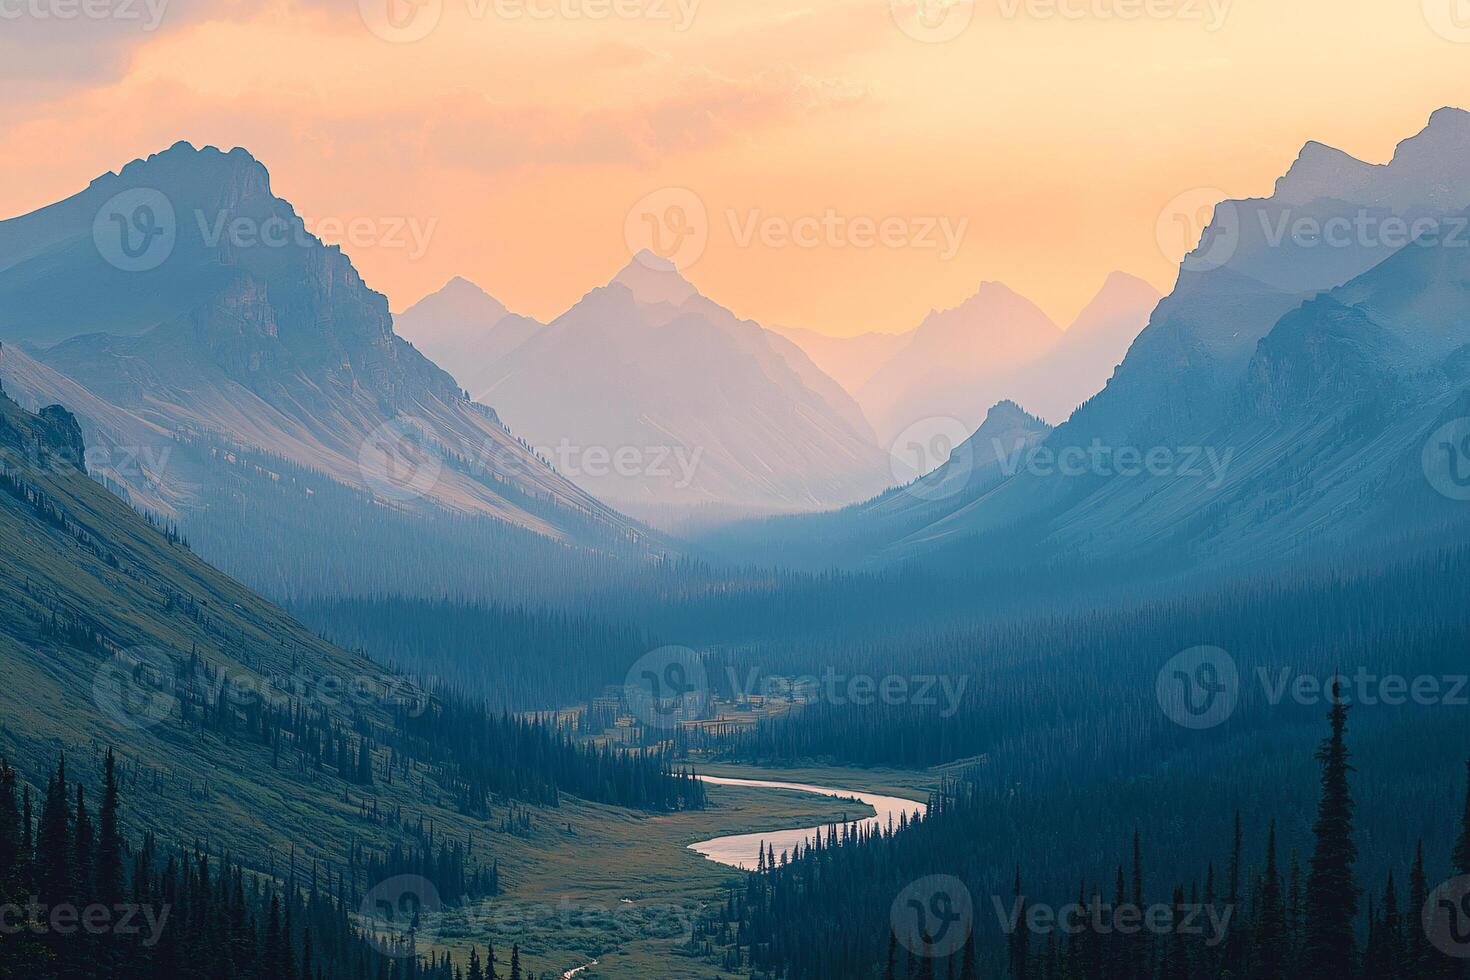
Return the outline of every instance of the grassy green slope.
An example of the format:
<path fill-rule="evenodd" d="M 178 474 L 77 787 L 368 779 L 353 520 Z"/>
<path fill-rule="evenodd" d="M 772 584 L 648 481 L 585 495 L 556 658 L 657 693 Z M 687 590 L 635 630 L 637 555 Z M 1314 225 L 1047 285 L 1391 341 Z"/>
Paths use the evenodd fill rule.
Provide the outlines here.
<path fill-rule="evenodd" d="M 283 871 L 293 851 L 298 869 L 317 864 L 340 874 L 354 840 L 379 851 L 410 835 L 360 815 L 364 795 L 384 810 L 401 809 L 408 823 L 431 822 L 439 834 L 463 841 L 473 834 L 478 861 L 499 860 L 505 896 L 444 915 L 431 945 L 460 952 L 491 937 L 501 949 L 520 941 L 528 969 L 560 972 L 599 956 L 600 965 L 579 977 L 719 977 L 712 965 L 676 955 L 678 926 L 737 876 L 685 849 L 705 837 L 827 822 L 851 807 L 838 801 L 793 794 L 715 788 L 708 811 L 652 815 L 565 798 L 560 809 L 517 808 L 530 816 L 530 827 L 502 832 L 503 809 L 484 821 L 464 817 L 430 771 L 364 788 L 297 764 L 292 751 L 274 764 L 269 748 L 244 736 L 225 738 L 183 723 L 176 708 L 163 721 L 142 727 L 120 722 L 95 695 L 94 685 L 142 647 L 163 652 L 181 667 L 192 652 L 234 677 L 301 676 L 370 680 L 371 698 L 355 700 L 371 723 L 387 719 L 385 670 L 321 639 L 273 605 L 202 561 L 88 477 L 75 463 L 81 452 L 61 413 L 30 414 L 0 394 L 0 470 L 42 495 L 43 507 L 0 491 L 0 748 L 36 792 L 64 749 L 71 777 L 100 784 L 101 752 L 112 745 L 123 769 L 125 811 L 132 835 L 151 828 L 168 844 L 208 841 L 213 849 L 228 848 L 249 865 Z M 102 646 L 65 631 L 80 624 L 106 638 Z"/>

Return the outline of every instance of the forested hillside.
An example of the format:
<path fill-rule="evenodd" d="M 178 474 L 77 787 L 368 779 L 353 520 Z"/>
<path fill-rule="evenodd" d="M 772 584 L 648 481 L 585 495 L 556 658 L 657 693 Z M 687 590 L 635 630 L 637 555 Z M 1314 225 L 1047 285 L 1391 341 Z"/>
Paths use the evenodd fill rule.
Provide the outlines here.
<path fill-rule="evenodd" d="M 1349 708 L 1337 702 L 1331 709 L 1331 731 L 1315 755 L 1315 805 L 1243 819 L 1225 796 L 1171 796 L 1169 823 L 1139 832 L 1124 829 L 1072 865 L 1070 879 L 1033 871 L 1042 850 L 1011 838 L 1016 870 L 1001 871 L 988 852 L 989 840 L 1022 805 L 1014 797 L 985 789 L 983 777 L 949 783 L 932 798 L 928 815 L 892 831 L 858 837 L 839 831 L 799 853 L 779 856 L 748 877 L 704 927 L 704 937 L 729 970 L 754 977 L 938 980 L 1002 976 L 1015 980 L 1211 980 L 1225 977 L 1396 980 L 1451 980 L 1466 976 L 1466 923 L 1470 876 L 1470 794 L 1427 811 L 1436 832 L 1431 841 L 1395 842 L 1387 867 L 1364 867 L 1359 845 L 1375 837 L 1357 822 L 1355 799 L 1391 772 L 1353 755 L 1348 737 Z M 1464 791 L 1461 765 L 1440 768 L 1441 799 Z M 1194 820 L 1206 808 L 1229 820 L 1223 834 Z M 1283 741 L 1283 750 L 1310 759 L 1307 741 Z M 1306 832 L 1282 836 L 1277 822 Z"/>

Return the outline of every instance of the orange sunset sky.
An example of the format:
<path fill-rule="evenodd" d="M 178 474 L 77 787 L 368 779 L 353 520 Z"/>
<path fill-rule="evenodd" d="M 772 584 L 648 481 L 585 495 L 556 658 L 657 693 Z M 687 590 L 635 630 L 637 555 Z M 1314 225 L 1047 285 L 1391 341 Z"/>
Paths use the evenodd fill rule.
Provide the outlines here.
<path fill-rule="evenodd" d="M 0 216 L 24 213 L 80 190 L 90 178 L 180 140 L 249 149 L 271 169 L 275 189 L 312 222 L 366 220 L 368 228 L 406 223 L 421 233 L 381 243 L 368 233 L 346 247 L 365 277 L 400 309 L 461 273 L 519 312 L 550 319 L 628 261 L 637 202 L 665 188 L 684 188 L 705 212 L 696 258 L 685 271 L 704 292 L 746 317 L 837 334 L 910 329 L 931 308 L 957 305 L 983 280 L 1003 280 L 1065 324 L 1114 268 L 1132 272 L 1168 289 L 1183 242 L 1159 242 L 1160 218 L 1179 195 L 1263 196 L 1309 138 L 1382 162 L 1442 104 L 1470 106 L 1470 11 L 1458 0 L 990 0 L 973 5 L 919 0 L 425 0 L 92 0 L 113 16 L 58 18 L 65 0 L 0 0 Z M 825 231 L 811 245 L 740 233 L 756 216 L 787 224 L 826 215 L 919 231 L 933 218 L 965 229 L 954 255 L 900 238 L 863 248 Z"/>

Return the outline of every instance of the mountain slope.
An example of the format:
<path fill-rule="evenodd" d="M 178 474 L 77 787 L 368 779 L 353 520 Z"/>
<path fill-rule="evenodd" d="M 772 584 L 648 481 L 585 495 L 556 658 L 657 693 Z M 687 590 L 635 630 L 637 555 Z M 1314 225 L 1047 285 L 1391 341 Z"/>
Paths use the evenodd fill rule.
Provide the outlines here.
<path fill-rule="evenodd" d="M 357 655 L 333 647 L 249 590 L 215 570 L 93 481 L 81 468 L 85 448 L 74 417 L 54 405 L 33 416 L 0 394 L 0 534 L 8 555 L 0 570 L 0 660 L 9 681 L 0 692 L 0 751 L 38 786 L 60 750 L 69 751 L 68 768 L 91 779 L 96 746 L 113 744 L 130 779 L 130 815 L 143 827 L 163 831 L 175 842 L 222 839 L 258 867 L 295 846 L 305 860 L 344 861 L 351 834 L 364 834 L 379 848 L 396 838 L 387 828 L 357 819 L 357 802 L 347 803 L 341 789 L 290 762 L 273 767 L 269 746 L 199 731 L 183 725 L 171 678 L 185 676 L 191 655 L 237 682 L 249 678 L 259 691 L 282 690 L 280 678 L 336 678 L 362 684 L 364 718 L 387 720 L 389 673 Z M 385 786 L 378 791 L 385 803 L 400 792 Z M 435 806 L 449 826 L 461 819 Z"/>
<path fill-rule="evenodd" d="M 558 541 L 624 540 L 639 530 L 536 459 L 505 429 L 493 411 L 466 400 L 454 379 L 393 333 L 386 299 L 366 286 L 341 251 L 313 237 L 289 204 L 271 194 L 267 170 L 241 149 L 225 153 L 182 144 L 94 181 L 83 193 L 38 212 L 0 223 L 0 339 L 38 345 L 33 357 L 115 407 L 170 433 L 203 434 L 257 448 L 367 491 L 400 510 L 433 507 L 499 519 Z M 61 396 L 58 391 L 29 391 L 37 401 Z"/>
<path fill-rule="evenodd" d="M 928 474 L 864 502 L 825 514 L 784 516 L 714 528 L 699 539 L 701 544 L 738 563 L 762 564 L 778 554 L 784 564 L 820 571 L 834 565 L 860 564 L 903 543 L 910 536 L 943 520 L 957 509 L 1006 480 L 1025 452 L 1044 440 L 1052 427 L 1008 400 L 994 405 L 977 431 L 950 451 L 944 462 Z"/>
<path fill-rule="evenodd" d="M 644 255 L 485 371 L 482 397 L 496 404 L 509 424 L 555 460 L 560 469 L 599 497 L 633 513 L 704 507 L 749 512 L 796 511 L 844 504 L 879 491 L 888 480 L 888 466 L 856 404 L 794 344 L 704 298 L 666 262 Z"/>

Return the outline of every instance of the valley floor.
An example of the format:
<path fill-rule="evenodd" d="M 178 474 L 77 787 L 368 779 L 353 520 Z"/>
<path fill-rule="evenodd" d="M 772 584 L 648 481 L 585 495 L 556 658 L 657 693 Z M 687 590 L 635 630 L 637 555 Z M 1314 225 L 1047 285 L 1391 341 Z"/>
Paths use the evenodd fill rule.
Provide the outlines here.
<path fill-rule="evenodd" d="M 556 978 L 579 966 L 578 980 L 701 980 L 732 976 L 714 964 L 684 955 L 676 948 L 703 906 L 722 900 L 725 888 L 740 883 L 742 874 L 690 852 L 687 845 L 716 836 L 817 825 L 855 814 L 851 802 L 780 790 L 711 786 L 707 810 L 650 816 L 606 806 L 567 802 L 560 810 L 541 811 L 522 854 L 502 857 L 502 879 L 507 895 L 443 915 L 433 926 L 436 947 L 453 951 L 461 963 L 470 946 L 493 942 L 500 961 L 508 961 L 511 943 L 520 943 L 522 968 L 535 977 L 543 971 Z M 815 767 L 772 770 L 749 766 L 700 764 L 700 773 L 743 778 L 764 778 L 883 793 L 922 800 L 937 779 L 931 773 Z"/>

